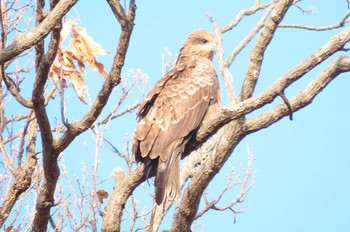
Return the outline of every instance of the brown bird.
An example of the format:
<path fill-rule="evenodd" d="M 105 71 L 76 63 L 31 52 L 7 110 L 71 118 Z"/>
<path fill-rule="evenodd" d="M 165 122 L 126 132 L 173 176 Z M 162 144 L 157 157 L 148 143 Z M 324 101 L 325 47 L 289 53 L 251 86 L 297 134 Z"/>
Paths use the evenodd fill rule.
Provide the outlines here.
<path fill-rule="evenodd" d="M 199 126 L 218 110 L 220 98 L 219 82 L 212 61 L 218 39 L 211 33 L 205 30 L 198 30 L 193 32 L 189 35 L 180 51 L 175 67 L 161 78 L 151 90 L 145 99 L 140 105 L 137 113 L 139 120 L 134 133 L 132 143 L 132 151 L 135 156 L 135 161 L 140 161 L 145 163 L 145 170 L 148 175 L 153 166 L 157 164 L 157 170 L 155 184 L 155 196 L 156 202 L 159 206 L 166 196 L 174 200 L 180 198 L 180 185 L 179 180 L 180 164 L 180 160 L 185 147 L 189 140 L 195 133 Z"/>

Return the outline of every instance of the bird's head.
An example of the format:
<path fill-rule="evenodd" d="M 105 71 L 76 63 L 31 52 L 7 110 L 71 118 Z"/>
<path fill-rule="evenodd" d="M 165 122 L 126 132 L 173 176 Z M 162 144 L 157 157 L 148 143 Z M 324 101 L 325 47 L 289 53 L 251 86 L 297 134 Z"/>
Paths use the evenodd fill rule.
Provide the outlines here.
<path fill-rule="evenodd" d="M 217 42 L 217 37 L 212 33 L 206 30 L 196 30 L 189 35 L 180 51 L 180 57 L 183 56 L 200 56 L 205 57 L 209 59 L 212 59 L 214 54 L 216 50 Z"/>

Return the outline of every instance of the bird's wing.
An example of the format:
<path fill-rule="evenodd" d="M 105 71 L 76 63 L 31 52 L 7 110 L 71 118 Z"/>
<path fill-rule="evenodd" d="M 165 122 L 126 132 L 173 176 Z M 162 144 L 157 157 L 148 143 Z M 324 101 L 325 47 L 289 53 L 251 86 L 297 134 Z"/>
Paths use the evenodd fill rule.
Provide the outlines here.
<path fill-rule="evenodd" d="M 140 106 L 138 113 L 140 118 L 134 134 L 134 139 L 139 147 L 139 153 L 143 159 L 147 156 L 151 159 L 156 159 L 158 156 L 164 163 L 168 160 L 173 151 L 181 144 L 185 137 L 198 128 L 210 105 L 218 100 L 218 83 L 215 71 L 210 61 L 203 65 L 199 60 L 192 64 L 180 66 L 181 67 L 171 71 L 156 84 L 144 101 Z M 177 146 L 171 146 L 169 145 L 177 144 Z"/>

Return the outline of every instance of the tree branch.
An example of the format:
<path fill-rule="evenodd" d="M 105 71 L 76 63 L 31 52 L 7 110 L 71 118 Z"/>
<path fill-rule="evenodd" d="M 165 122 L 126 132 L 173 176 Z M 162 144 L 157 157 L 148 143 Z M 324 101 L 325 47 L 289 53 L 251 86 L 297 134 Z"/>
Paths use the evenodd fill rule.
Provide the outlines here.
<path fill-rule="evenodd" d="M 333 80 L 339 75 L 345 72 L 350 72 L 350 58 L 346 56 L 341 56 L 328 65 L 327 68 L 322 71 L 306 88 L 301 91 L 294 97 L 288 100 L 294 113 L 295 112 L 310 104 L 317 95 Z M 275 107 L 260 115 L 252 119 L 248 119 L 246 122 L 247 132 L 251 133 L 260 129 L 265 128 L 278 121 L 289 114 L 289 111 L 282 102 Z"/>
<path fill-rule="evenodd" d="M 259 21 L 256 25 L 250 32 L 240 43 L 231 53 L 227 59 L 225 65 L 228 67 L 230 67 L 233 61 L 237 56 L 246 46 L 263 27 L 267 18 L 270 14 L 273 9 L 274 9 L 275 5 L 271 5 L 265 12 L 263 16 L 261 17 Z"/>
<path fill-rule="evenodd" d="M 224 55 L 224 51 L 222 43 L 222 33 L 218 25 L 218 24 L 214 18 L 208 14 L 207 15 L 210 19 L 210 20 L 214 27 L 215 33 L 217 37 L 217 49 L 218 61 L 219 71 L 223 77 L 226 89 L 227 97 L 229 104 L 234 104 L 236 101 L 236 92 L 234 82 L 234 80 L 230 71 L 229 72 L 229 67 L 225 61 Z"/>
<path fill-rule="evenodd" d="M 32 98 L 34 107 L 34 111 L 41 134 L 44 176 L 44 182 L 38 196 L 36 204 L 36 211 L 32 229 L 35 231 L 46 231 L 50 215 L 50 210 L 54 203 L 54 194 L 59 174 L 59 168 L 57 162 L 58 153 L 53 151 L 53 137 L 51 131 L 51 127 L 46 110 L 44 94 L 45 83 L 47 82 L 50 68 L 56 56 L 59 45 L 61 26 L 52 31 L 49 47 L 47 52 L 41 59 L 40 65 L 37 70 L 37 73 L 32 94 Z"/>
<path fill-rule="evenodd" d="M 322 31 L 336 29 L 345 26 L 350 20 L 348 19 L 350 15 L 350 12 L 348 12 L 339 22 L 333 25 L 325 26 L 319 26 L 321 27 L 307 25 L 293 24 L 281 24 L 277 27 L 286 28 L 295 28 L 308 30 L 317 31 Z"/>
<path fill-rule="evenodd" d="M 4 82 L 7 88 L 10 92 L 13 97 L 22 105 L 27 108 L 33 108 L 33 104 L 31 99 L 26 99 L 22 97 L 17 87 L 16 87 L 12 84 L 13 82 L 10 77 L 6 74 L 4 70 L 3 65 L 1 65 L 1 78 Z"/>
<path fill-rule="evenodd" d="M 270 6 L 272 4 L 270 3 L 262 5 L 260 0 L 256 0 L 254 6 L 249 9 L 242 9 L 238 14 L 235 19 L 230 22 L 230 23 L 221 28 L 221 32 L 224 33 L 232 29 L 246 16 L 252 15 L 253 14 L 260 10 L 264 9 Z"/>
<path fill-rule="evenodd" d="M 48 35 L 53 29 L 56 25 L 66 14 L 75 4 L 79 0 L 61 0 L 52 10 L 43 21 L 39 26 L 26 33 L 18 34 L 14 39 L 12 43 L 3 49 L 0 53 L 0 64 L 3 64 L 11 59 L 15 57 L 25 50 L 31 47 Z"/>
<path fill-rule="evenodd" d="M 253 98 L 248 99 L 236 105 L 229 105 L 226 109 L 222 109 L 212 120 L 199 128 L 199 130 L 196 136 L 196 141 L 199 142 L 205 140 L 222 126 L 230 121 L 235 120 L 263 106 L 272 102 L 279 92 L 283 91 L 290 85 L 299 79 L 309 71 L 338 51 L 342 50 L 345 45 L 350 39 L 350 28 L 348 28 L 337 35 L 333 37 L 320 49 L 301 62 L 282 77 L 267 89 L 259 95 Z"/>
<path fill-rule="evenodd" d="M 91 127 L 101 113 L 108 100 L 113 88 L 119 84 L 121 79 L 121 71 L 124 64 L 125 59 L 131 36 L 133 29 L 133 23 L 129 23 L 122 27 L 122 32 L 119 39 L 119 44 L 116 51 L 112 68 L 97 97 L 89 112 L 78 122 L 71 125 L 68 129 L 60 139 L 54 142 L 54 148 L 58 153 L 64 150 L 75 138 L 77 136 L 85 131 Z M 136 7 L 131 8 L 127 19 L 133 22 L 135 15 Z M 132 6 L 132 4 L 129 5 Z"/>
<path fill-rule="evenodd" d="M 220 129 L 215 151 L 208 158 L 200 167 L 195 175 L 190 182 L 188 187 L 184 192 L 179 210 L 174 216 L 172 228 L 173 231 L 189 231 L 195 215 L 198 209 L 199 201 L 203 192 L 208 184 L 221 168 L 224 163 L 230 155 L 232 151 L 241 140 L 247 135 L 263 128 L 265 128 L 276 122 L 284 116 L 289 115 L 289 111 L 283 102 L 273 109 L 258 117 L 250 120 L 240 119 L 237 121 L 232 121 L 221 129 Z M 311 103 L 315 96 L 322 91 L 323 88 L 341 73 L 350 71 L 350 60 L 348 57 L 342 56 L 331 63 L 309 86 L 302 91 L 294 98 L 289 101 L 294 112 Z"/>
<path fill-rule="evenodd" d="M 126 176 L 118 172 L 115 179 L 115 184 L 114 189 L 118 191 L 113 191 L 113 192 L 108 201 L 105 211 L 105 215 L 102 226 L 102 231 L 107 232 L 117 232 L 121 230 L 122 215 L 125 207 L 126 202 L 131 195 L 134 190 L 138 185 L 146 180 L 146 176 L 144 170 L 144 165 L 142 164 L 132 171 Z M 153 170 L 150 176 L 152 176 L 155 174 Z"/>
<path fill-rule="evenodd" d="M 287 11 L 293 3 L 293 0 L 281 0 L 276 3 L 276 6 L 272 12 L 263 29 L 252 50 L 250 57 L 250 61 L 248 65 L 246 75 L 239 98 L 240 102 L 247 99 L 251 97 L 255 88 L 259 76 L 264 54 L 268 46 L 271 41 L 276 30 L 279 24 L 284 17 Z"/>
<path fill-rule="evenodd" d="M 228 125 L 220 124 L 215 149 L 215 150 L 199 168 L 184 192 L 179 209 L 174 216 L 172 226 L 172 231 L 189 231 L 196 214 L 201 196 L 203 192 L 211 180 L 218 172 L 238 143 L 247 135 L 258 130 L 263 128 L 257 121 L 246 121 L 242 116 L 272 101 L 279 93 L 329 56 L 340 50 L 350 38 L 349 35 L 350 27 L 338 35 L 334 37 L 323 47 L 303 62 L 298 65 L 261 94 L 254 98 L 249 99 L 235 106 L 234 109 L 235 113 L 231 115 L 236 121 L 228 120 Z M 299 102 L 293 99 L 289 100 L 293 110 L 295 111 L 310 103 L 312 99 L 305 96 L 305 91 L 311 91 L 316 94 L 324 88 L 325 84 L 330 82 L 334 78 L 341 73 L 349 71 L 349 58 L 343 57 L 333 61 L 330 69 L 326 69 L 324 76 L 333 77 L 322 83 L 318 78 L 305 90 L 301 92 L 302 95 L 298 97 Z M 284 103 L 282 103 L 278 106 L 283 112 L 283 116 L 279 115 L 278 119 L 290 114 Z M 265 127 L 266 127 L 277 121 L 270 117 L 263 117 L 266 121 Z M 197 138 L 201 136 L 202 128 L 210 128 L 211 122 L 200 128 Z M 230 106 L 226 110 L 222 110 L 218 117 L 223 116 Z M 252 108 L 247 107 L 249 104 Z"/>
<path fill-rule="evenodd" d="M 313 68 L 320 63 L 336 52 L 342 49 L 345 44 L 350 38 L 350 29 L 346 29 L 338 35 L 333 37 L 329 42 L 318 51 L 313 54 L 282 77 L 273 85 L 257 97 L 249 99 L 237 105 L 230 105 L 225 109 L 221 110 L 216 117 L 206 124 L 202 126 L 197 134 L 197 146 L 193 146 L 185 149 L 187 154 L 198 148 L 198 143 L 201 144 L 220 128 L 224 128 L 219 130 L 215 144 L 215 151 L 211 156 L 205 156 L 209 159 L 212 166 L 207 166 L 207 159 L 202 163 L 203 157 L 197 158 L 192 154 L 185 163 L 189 162 L 190 166 L 201 162 L 201 169 L 197 173 L 193 179 L 197 178 L 195 182 L 191 181 L 189 188 L 185 190 L 184 199 L 180 207 L 179 212 L 174 218 L 173 225 L 176 225 L 181 217 L 184 218 L 184 212 L 189 209 L 193 210 L 195 217 L 196 209 L 196 196 L 201 197 L 201 189 L 205 189 L 207 184 L 200 183 L 202 187 L 198 188 L 198 183 L 205 180 L 209 183 L 214 176 L 215 171 L 219 170 L 228 157 L 232 150 L 247 133 L 251 130 L 245 120 L 234 121 L 251 112 L 273 101 L 279 94 L 281 90 L 285 90 L 288 86 L 296 81 Z M 130 173 L 130 175 L 123 177 L 123 181 L 114 187 L 119 191 L 114 191 L 110 199 L 106 208 L 106 212 L 109 216 L 105 217 L 104 226 L 104 231 L 112 227 L 111 231 L 119 231 L 122 213 L 126 202 L 133 190 L 145 180 L 143 173 L 143 167 L 141 165 Z M 181 177 L 181 183 L 184 183 L 188 177 L 194 174 L 190 170 L 187 174 Z M 290 114 L 285 104 L 282 102 L 280 107 L 284 109 L 287 114 Z M 132 183 L 132 188 L 126 187 L 128 183 Z M 180 223 L 178 227 L 173 227 L 173 229 L 186 228 L 186 227 L 181 228 Z M 229 130 L 230 135 L 223 134 Z M 186 222 L 191 224 L 193 218 Z M 183 165 L 182 170 L 187 170 Z M 108 217 L 113 214 L 112 218 Z M 228 125 L 222 126 L 228 123 Z"/>
<path fill-rule="evenodd" d="M 14 183 L 10 186 L 5 196 L 4 197 L 3 204 L 0 208 L 0 226 L 1 228 L 9 215 L 12 209 L 15 204 L 20 197 L 22 193 L 26 192 L 29 187 L 30 187 L 37 162 L 37 159 L 35 155 L 35 151 L 37 132 L 37 124 L 35 120 L 30 120 L 30 123 L 28 131 L 28 139 L 26 153 L 27 158 L 25 164 L 21 168 L 16 171 Z"/>

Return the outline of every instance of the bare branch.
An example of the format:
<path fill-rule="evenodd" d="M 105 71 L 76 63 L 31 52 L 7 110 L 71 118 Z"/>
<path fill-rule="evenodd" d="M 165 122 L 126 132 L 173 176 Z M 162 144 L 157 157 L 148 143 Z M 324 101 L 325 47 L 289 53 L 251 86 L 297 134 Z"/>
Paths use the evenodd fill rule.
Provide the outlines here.
<path fill-rule="evenodd" d="M 245 100 L 251 97 L 255 88 L 259 76 L 264 54 L 268 46 L 271 41 L 276 30 L 279 24 L 282 20 L 287 11 L 293 3 L 293 0 L 282 0 L 277 2 L 275 7 L 265 25 L 263 29 L 252 50 L 250 57 L 250 62 L 249 62 L 246 75 L 239 98 L 239 102 Z"/>
<path fill-rule="evenodd" d="M 350 58 L 346 56 L 341 56 L 328 65 L 326 69 L 321 72 L 306 88 L 301 91 L 294 97 L 288 100 L 292 108 L 293 112 L 297 111 L 311 103 L 314 98 L 335 78 L 342 73 L 350 71 Z M 265 128 L 279 120 L 285 116 L 289 114 L 289 111 L 282 102 L 280 104 L 259 116 L 252 119 L 248 119 L 246 123 L 247 129 L 250 132 Z"/>
<path fill-rule="evenodd" d="M 234 80 L 228 68 L 224 59 L 224 51 L 222 43 L 222 33 L 216 21 L 213 17 L 208 14 L 207 15 L 210 19 L 210 20 L 214 27 L 216 36 L 218 37 L 217 51 L 218 57 L 219 70 L 224 80 L 228 100 L 229 104 L 234 104 L 236 101 L 236 93 L 235 89 Z"/>
<path fill-rule="evenodd" d="M 236 110 L 236 112 L 232 114 L 237 121 L 231 121 L 225 126 L 220 126 L 221 129 L 217 132 L 220 138 L 214 153 L 201 165 L 196 174 L 192 179 L 189 184 L 183 195 L 179 210 L 175 215 L 173 220 L 172 229 L 176 231 L 180 229 L 187 231 L 189 228 L 194 218 L 201 195 L 208 184 L 220 169 L 231 153 L 233 148 L 238 144 L 241 139 L 247 135 L 247 123 L 241 117 L 245 115 L 247 112 L 238 115 Z M 336 36 L 330 39 L 330 41 L 318 51 L 312 55 L 307 59 L 298 65 L 260 95 L 259 97 L 251 98 L 233 107 L 235 110 L 239 109 L 243 106 L 245 107 L 248 102 L 255 104 L 260 98 L 262 96 L 275 95 L 267 102 L 270 102 L 283 90 L 298 79 L 315 66 L 336 52 L 342 49 L 345 44 L 350 38 L 348 34 L 350 30 L 349 28 Z M 341 72 L 347 71 L 344 67 L 341 71 L 337 69 L 337 75 Z M 283 103 L 284 112 L 288 114 L 288 110 Z M 290 102 L 294 111 L 297 109 L 293 107 L 293 103 L 291 100 Z M 226 110 L 224 110 L 218 115 L 224 115 Z M 215 123 L 215 119 L 208 124 L 214 125 L 211 122 Z M 202 129 L 201 127 L 197 137 L 197 139 Z M 250 134 L 254 130 L 249 130 Z M 269 118 L 269 122 L 271 122 L 271 118 Z M 274 94 L 271 93 L 277 90 Z M 299 104 L 297 108 L 301 107 Z"/>
<path fill-rule="evenodd" d="M 254 6 L 247 10 L 245 9 L 241 10 L 238 14 L 235 19 L 225 26 L 221 28 L 221 32 L 224 33 L 232 29 L 246 16 L 252 15 L 253 14 L 260 10 L 264 9 L 270 6 L 272 4 L 270 3 L 262 5 L 260 0 L 256 0 Z"/>
<path fill-rule="evenodd" d="M 97 97 L 93 105 L 88 113 L 84 116 L 82 120 L 77 123 L 71 124 L 71 126 L 59 140 L 55 141 L 54 146 L 58 153 L 62 151 L 80 134 L 90 128 L 102 111 L 114 87 L 120 83 L 121 77 L 121 70 L 123 66 L 131 35 L 133 28 L 133 24 L 126 24 L 120 36 L 119 43 L 118 47 L 116 51 L 112 68 Z M 133 22 L 136 8 L 132 8 L 129 13 L 129 15 L 133 16 L 129 19 Z"/>
<path fill-rule="evenodd" d="M 323 31 L 335 29 L 343 27 L 350 22 L 350 20 L 348 19 L 350 15 L 350 12 L 348 12 L 339 22 L 333 25 L 325 26 L 318 26 L 320 27 L 307 25 L 295 24 L 281 24 L 277 27 L 286 28 L 295 28 L 308 30 L 317 31 Z"/>
<path fill-rule="evenodd" d="M 10 159 L 8 154 L 7 153 L 5 148 L 4 145 L 5 144 L 3 139 L 1 135 L 0 136 L 0 151 L 4 160 L 4 161 L 6 165 L 14 175 L 15 174 L 17 173 L 17 169 L 15 168 L 13 163 Z"/>
<path fill-rule="evenodd" d="M 9 215 L 13 207 L 22 194 L 26 192 L 29 187 L 30 187 L 34 173 L 35 168 L 37 163 L 37 159 L 35 155 L 35 151 L 37 130 L 37 124 L 35 120 L 31 120 L 28 131 L 28 139 L 27 152 L 26 156 L 27 158 L 25 164 L 21 168 L 16 171 L 15 176 L 15 180 L 13 184 L 9 186 L 9 188 L 4 198 L 3 204 L 0 208 L 0 227 L 2 227 L 5 221 Z M 0 145 L 2 145 L 2 141 L 0 141 Z"/>
<path fill-rule="evenodd" d="M 231 53 L 227 59 L 225 65 L 228 67 L 230 67 L 233 61 L 237 56 L 246 46 L 254 37 L 261 29 L 264 25 L 266 20 L 270 14 L 272 10 L 273 10 L 275 5 L 271 5 L 266 11 L 257 24 L 251 31 L 240 43 Z"/>
<path fill-rule="evenodd" d="M 115 0 L 107 0 L 107 1 L 109 4 L 111 9 L 118 21 L 121 26 L 124 27 L 128 25 L 126 24 L 133 24 L 134 13 L 135 9 L 135 1 L 133 0 L 130 1 L 129 8 L 129 14 L 127 15 L 126 11 L 121 5 L 119 1 Z"/>
<path fill-rule="evenodd" d="M 135 188 L 141 183 L 146 180 L 146 176 L 144 172 L 144 165 L 142 164 L 132 171 L 126 176 L 117 173 L 116 178 L 116 182 L 114 188 L 121 191 L 114 191 L 111 195 L 105 210 L 107 216 L 104 219 L 102 226 L 102 231 L 120 231 L 122 214 L 127 200 Z M 151 175 L 152 176 L 154 175 L 154 171 Z"/>
<path fill-rule="evenodd" d="M 29 108 L 33 108 L 33 104 L 31 99 L 25 99 L 21 96 L 20 92 L 17 87 L 16 87 L 12 84 L 14 83 L 12 79 L 4 72 L 4 67 L 5 66 L 1 65 L 1 75 L 0 80 L 1 78 L 4 82 L 7 88 L 15 99 L 22 105 L 25 107 Z"/>
<path fill-rule="evenodd" d="M 253 98 L 248 99 L 236 105 L 229 105 L 226 109 L 222 109 L 209 123 L 202 126 L 199 130 L 196 137 L 196 141 L 204 141 L 201 139 L 207 138 L 206 133 L 213 134 L 216 130 L 229 121 L 237 119 L 267 104 L 272 102 L 279 92 L 283 91 L 291 84 L 296 81 L 309 71 L 338 51 L 342 50 L 345 45 L 350 39 L 350 27 L 345 30 L 331 38 L 327 44 L 300 63 L 292 69 L 267 89 L 259 95 Z"/>
<path fill-rule="evenodd" d="M 175 215 L 173 221 L 173 229 L 178 230 L 179 226 L 187 231 L 193 220 L 192 215 L 196 212 L 201 194 L 207 186 L 209 182 L 216 174 L 231 153 L 233 148 L 239 143 L 244 136 L 275 123 L 276 121 L 289 114 L 288 110 L 283 103 L 273 110 L 270 110 L 258 119 L 246 120 L 243 119 L 231 122 L 218 131 L 219 135 L 222 133 L 219 141 L 216 146 L 216 151 L 202 164 L 184 192 L 179 210 Z M 312 84 L 298 94 L 296 98 L 291 99 L 290 102 L 294 112 L 300 109 L 311 102 L 314 97 L 332 80 L 341 73 L 350 71 L 350 59 L 347 57 L 340 57 L 333 62 L 323 73 L 322 77 L 325 78 L 323 81 L 318 78 L 313 81 Z"/>
<path fill-rule="evenodd" d="M 125 21 L 127 18 L 125 11 L 118 0 L 107 0 L 107 1 L 109 4 L 112 11 L 120 24 L 121 25 L 125 25 Z"/>
<path fill-rule="evenodd" d="M 58 49 L 60 38 L 61 24 L 58 28 L 53 29 L 49 46 L 47 53 L 43 56 L 37 69 L 37 73 L 32 94 L 32 98 L 34 107 L 34 112 L 40 129 L 42 141 L 43 168 L 44 170 L 44 182 L 37 199 L 36 206 L 37 211 L 34 220 L 32 229 L 35 231 L 46 230 L 50 215 L 49 215 L 51 207 L 54 206 L 54 193 L 59 173 L 59 168 L 57 162 L 58 153 L 53 152 L 53 137 L 51 131 L 51 127 L 46 110 L 44 92 L 45 85 L 48 79 L 50 67 L 54 61 Z M 53 11 L 57 8 L 55 7 L 52 11 Z"/>
<path fill-rule="evenodd" d="M 0 64 L 3 64 L 11 59 L 15 57 L 25 50 L 31 47 L 39 41 L 46 37 L 49 33 L 57 24 L 62 18 L 75 4 L 79 0 L 61 0 L 56 6 L 47 16 L 40 25 L 27 33 L 18 34 L 15 38 L 13 42 L 2 50 L 0 54 Z"/>
<path fill-rule="evenodd" d="M 293 5 L 297 8 L 304 14 L 306 14 L 317 13 L 316 8 L 312 6 L 308 6 L 310 7 L 306 9 L 307 8 L 302 7 L 298 4 L 296 4 L 302 1 L 299 0 L 295 0 Z"/>

